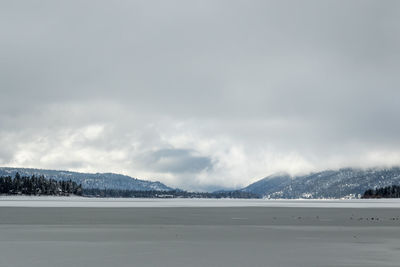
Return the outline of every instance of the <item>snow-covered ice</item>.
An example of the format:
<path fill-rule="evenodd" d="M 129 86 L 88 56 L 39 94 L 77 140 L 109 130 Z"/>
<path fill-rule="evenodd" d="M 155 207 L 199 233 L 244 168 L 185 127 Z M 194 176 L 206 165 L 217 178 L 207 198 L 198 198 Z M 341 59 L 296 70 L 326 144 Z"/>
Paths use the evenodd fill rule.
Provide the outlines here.
<path fill-rule="evenodd" d="M 336 200 L 328 199 L 308 200 L 304 199 L 288 200 L 258 199 L 180 199 L 182 198 L 170 199 L 128 198 L 96 198 L 74 197 L 27 196 L 0 196 L 0 207 L 298 207 L 321 208 L 400 208 L 400 199 L 356 199 Z"/>

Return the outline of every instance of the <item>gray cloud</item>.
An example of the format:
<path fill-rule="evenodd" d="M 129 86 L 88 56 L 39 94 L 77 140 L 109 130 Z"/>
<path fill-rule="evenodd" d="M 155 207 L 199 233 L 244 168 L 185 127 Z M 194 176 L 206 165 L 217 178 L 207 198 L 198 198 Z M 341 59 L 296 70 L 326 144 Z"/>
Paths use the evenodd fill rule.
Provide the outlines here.
<path fill-rule="evenodd" d="M 156 171 L 168 173 L 197 173 L 208 169 L 212 169 L 212 163 L 210 158 L 206 157 L 199 156 L 195 156 L 193 151 L 186 149 L 161 149 L 156 151 L 147 153 L 144 155 L 143 162 L 147 168 L 156 170 Z"/>
<path fill-rule="evenodd" d="M 113 171 L 156 180 L 187 188 L 238 187 L 277 171 L 296 173 L 325 168 L 348 166 L 394 165 L 400 163 L 399 116 L 400 79 L 398 73 L 400 58 L 400 4 L 396 1 L 256 1 L 219 1 L 117 1 L 25 1 L 21 2 L 3 1 L 0 5 L 0 151 L 1 164 L 48 168 L 66 168 L 83 171 Z"/>

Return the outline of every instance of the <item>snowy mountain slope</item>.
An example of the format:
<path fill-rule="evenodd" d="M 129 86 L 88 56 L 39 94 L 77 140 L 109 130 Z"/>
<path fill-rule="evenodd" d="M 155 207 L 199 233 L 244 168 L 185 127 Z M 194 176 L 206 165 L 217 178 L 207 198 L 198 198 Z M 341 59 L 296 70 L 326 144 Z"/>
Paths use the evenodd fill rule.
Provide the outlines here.
<path fill-rule="evenodd" d="M 394 167 L 392 168 L 378 168 L 362 169 L 348 168 L 337 170 L 328 170 L 301 176 L 295 176 L 290 179 L 288 175 L 272 176 L 267 177 L 242 189 L 244 191 L 258 194 L 264 196 L 274 198 L 336 198 L 354 195 L 363 194 L 365 190 L 371 188 L 382 187 L 396 184 L 400 184 L 400 167 Z"/>
<path fill-rule="evenodd" d="M 83 188 L 117 189 L 145 191 L 153 190 L 164 191 L 174 190 L 158 181 L 154 182 L 133 178 L 129 176 L 111 173 L 98 173 L 94 174 L 90 173 L 83 173 L 64 171 L 21 168 L 0 167 L 0 176 L 10 176 L 14 177 L 17 172 L 22 176 L 29 176 L 34 175 L 38 176 L 43 175 L 47 178 L 51 178 L 57 180 L 71 180 L 82 185 Z"/>
<path fill-rule="evenodd" d="M 276 175 L 269 176 L 258 181 L 250 185 L 243 189 L 241 190 L 243 191 L 252 193 L 260 195 L 268 195 L 279 191 L 284 189 L 286 185 L 290 184 L 291 178 L 288 174 L 274 174 Z"/>

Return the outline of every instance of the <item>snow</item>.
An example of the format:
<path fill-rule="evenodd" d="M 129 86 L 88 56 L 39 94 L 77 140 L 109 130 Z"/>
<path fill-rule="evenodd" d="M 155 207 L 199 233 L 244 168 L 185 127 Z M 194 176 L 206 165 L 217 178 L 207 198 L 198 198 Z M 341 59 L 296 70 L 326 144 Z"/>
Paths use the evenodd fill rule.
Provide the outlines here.
<path fill-rule="evenodd" d="M 347 199 L 343 200 L 321 199 L 315 200 L 307 199 L 285 200 L 261 199 L 182 199 L 178 198 L 174 199 L 159 199 L 137 198 L 96 198 L 74 197 L 33 196 L 0 196 L 0 207 L 297 207 L 320 208 L 400 208 L 400 199 Z"/>

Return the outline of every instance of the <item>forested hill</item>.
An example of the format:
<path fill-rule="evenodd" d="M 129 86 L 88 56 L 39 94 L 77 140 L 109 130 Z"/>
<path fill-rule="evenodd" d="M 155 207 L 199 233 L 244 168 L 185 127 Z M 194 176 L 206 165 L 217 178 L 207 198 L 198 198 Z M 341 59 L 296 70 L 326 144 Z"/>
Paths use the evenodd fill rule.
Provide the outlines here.
<path fill-rule="evenodd" d="M 366 169 L 348 168 L 336 170 L 329 170 L 313 173 L 306 175 L 290 177 L 286 174 L 273 175 L 260 180 L 241 190 L 247 192 L 254 193 L 264 197 L 277 198 L 336 198 L 349 197 L 361 195 L 368 189 L 373 188 L 385 187 L 400 183 L 400 167 L 394 167 L 392 168 L 372 168 Z"/>
<path fill-rule="evenodd" d="M 0 167 L 0 176 L 10 176 L 14 177 L 18 172 L 22 176 L 43 176 L 48 179 L 53 179 L 56 181 L 69 181 L 69 180 L 82 185 L 82 188 L 89 189 L 93 188 L 102 189 L 124 190 L 147 191 L 171 191 L 173 189 L 156 180 L 156 182 L 141 180 L 124 175 L 109 173 L 84 173 L 65 171 L 24 168 L 20 168 Z"/>

